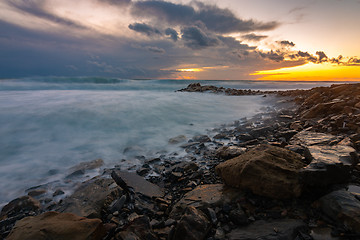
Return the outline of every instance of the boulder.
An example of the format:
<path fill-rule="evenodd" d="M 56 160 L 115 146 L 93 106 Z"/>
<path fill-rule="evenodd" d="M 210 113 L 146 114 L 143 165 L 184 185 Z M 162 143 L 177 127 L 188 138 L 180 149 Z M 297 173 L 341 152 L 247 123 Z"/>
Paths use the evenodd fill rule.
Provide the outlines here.
<path fill-rule="evenodd" d="M 175 230 L 172 240 L 204 240 L 207 234 L 210 229 L 210 223 L 206 216 L 202 211 L 198 210 L 194 207 L 188 207 L 178 223 Z"/>
<path fill-rule="evenodd" d="M 179 219 L 179 218 L 185 209 L 190 206 L 203 209 L 210 207 L 214 207 L 221 206 L 225 203 L 229 203 L 240 197 L 241 193 L 236 189 L 226 186 L 222 184 L 209 184 L 205 185 L 201 185 L 197 187 L 193 190 L 185 194 L 183 198 L 173 206 L 170 216 L 175 219 Z"/>
<path fill-rule="evenodd" d="M 234 187 L 248 189 L 258 195 L 264 196 L 277 199 L 283 199 L 297 197 L 301 194 L 302 188 L 299 179 L 299 170 L 305 166 L 301 159 L 300 155 L 286 149 L 263 144 L 258 146 L 234 159 L 231 159 L 218 165 L 216 169 L 217 174 L 222 178 L 227 185 Z"/>
<path fill-rule="evenodd" d="M 354 232 L 360 233 L 360 202 L 354 195 L 347 191 L 343 190 L 339 190 L 330 193 L 326 195 L 319 200 L 321 210 L 328 216 L 336 222 L 346 227 Z"/>
<path fill-rule="evenodd" d="M 307 226 L 304 222 L 300 220 L 288 219 L 283 219 L 279 220 L 275 220 L 266 222 L 267 221 L 260 220 L 253 223 L 248 226 L 239 228 L 233 230 L 225 236 L 229 239 L 244 240 L 294 240 L 299 238 L 297 238 L 301 233 L 309 231 Z M 302 237 L 298 239 L 303 239 Z"/>
<path fill-rule="evenodd" d="M 100 168 L 104 163 L 105 162 L 101 159 L 97 159 L 92 161 L 79 163 L 79 164 L 75 166 L 70 168 L 69 170 L 71 173 L 66 177 L 69 178 L 70 178 L 85 174 L 86 171 L 96 169 L 96 168 Z"/>
<path fill-rule="evenodd" d="M 106 199 L 109 198 L 113 198 L 112 196 L 120 195 L 119 194 L 120 189 L 113 183 L 115 182 L 111 179 L 106 179 L 97 177 L 85 182 L 70 196 L 64 199 L 64 200 L 56 210 L 60 212 L 67 212 L 75 214 L 79 216 L 91 218 L 101 218 L 101 211 L 104 207 L 106 201 L 111 201 L 114 199 Z M 115 194 L 110 194 L 113 192 Z"/>
<path fill-rule="evenodd" d="M 246 148 L 239 147 L 235 146 L 224 146 L 220 148 L 216 151 L 216 156 L 220 158 L 221 159 L 227 160 L 233 158 L 234 158 L 240 155 L 246 151 Z"/>
<path fill-rule="evenodd" d="M 179 135 L 179 136 L 169 139 L 169 144 L 178 144 L 186 141 L 187 139 L 185 135 Z"/>
<path fill-rule="evenodd" d="M 17 222 L 14 228 L 7 238 L 9 240 L 46 240 L 50 239 L 57 240 L 66 240 L 70 239 L 85 240 L 99 240 L 103 238 L 106 232 L 100 219 L 89 219 L 77 216 L 73 214 L 69 213 L 47 212 L 35 217 L 27 217 Z"/>
<path fill-rule="evenodd" d="M 294 145 L 298 145 L 306 149 L 305 156 L 310 163 L 305 168 L 301 170 L 301 174 L 302 182 L 307 185 L 317 187 L 321 187 L 336 183 L 344 183 L 349 179 L 351 170 L 358 162 L 358 157 L 355 149 L 349 145 L 349 141 L 341 141 L 342 139 L 334 135 L 314 132 L 306 131 L 301 131 L 291 139 L 290 143 Z"/>

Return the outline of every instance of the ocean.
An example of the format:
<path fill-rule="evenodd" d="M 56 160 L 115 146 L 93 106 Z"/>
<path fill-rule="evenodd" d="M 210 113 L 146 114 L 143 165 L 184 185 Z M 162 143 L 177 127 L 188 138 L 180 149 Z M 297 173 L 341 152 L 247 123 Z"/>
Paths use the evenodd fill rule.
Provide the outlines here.
<path fill-rule="evenodd" d="M 50 188 L 70 189 L 75 184 L 73 180 L 64 181 L 64 177 L 69 173 L 69 168 L 81 162 L 102 158 L 106 164 L 102 168 L 117 165 L 124 169 L 133 168 L 142 164 L 143 160 L 139 155 L 149 159 L 165 154 L 175 153 L 180 159 L 184 154 L 184 150 L 177 145 L 168 144 L 169 139 L 184 134 L 188 139 L 197 134 L 208 134 L 211 129 L 244 118 L 250 118 L 275 104 L 271 99 L 260 96 L 226 96 L 217 94 L 174 92 L 196 81 L 180 80 L 125 80 L 114 78 L 79 77 L 75 78 L 57 77 L 38 77 L 36 78 L 10 79 L 0 80 L 0 206 L 15 198 L 26 194 L 26 189 L 43 184 Z M 255 81 L 201 81 L 201 84 L 243 89 L 264 90 L 306 89 L 316 86 L 328 86 L 334 83 L 324 82 L 277 82 Z M 81 181 L 101 173 L 102 169 L 96 169 L 77 181 Z"/>

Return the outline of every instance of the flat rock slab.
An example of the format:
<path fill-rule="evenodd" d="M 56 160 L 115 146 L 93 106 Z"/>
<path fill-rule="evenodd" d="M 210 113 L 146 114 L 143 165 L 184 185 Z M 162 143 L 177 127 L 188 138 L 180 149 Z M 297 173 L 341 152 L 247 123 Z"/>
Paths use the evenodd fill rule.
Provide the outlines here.
<path fill-rule="evenodd" d="M 232 188 L 221 184 L 209 184 L 205 185 L 201 185 L 197 187 L 193 190 L 185 194 L 183 198 L 179 202 L 175 204 L 170 214 L 171 217 L 175 219 L 179 217 L 186 208 L 190 206 L 192 207 L 201 208 L 214 207 L 224 205 L 222 204 L 231 202 L 237 198 L 241 196 L 241 192 L 237 189 Z"/>
<path fill-rule="evenodd" d="M 339 190 L 329 193 L 331 194 L 326 195 L 319 200 L 322 211 L 336 222 L 341 224 L 349 228 L 355 232 L 360 233 L 360 201 L 354 197 L 354 195 L 347 191 L 343 190 Z"/>
<path fill-rule="evenodd" d="M 290 143 L 294 145 L 298 145 L 307 149 L 306 153 L 306 157 L 311 161 L 309 165 L 302 169 L 301 174 L 303 183 L 312 186 L 326 186 L 330 184 L 346 182 L 350 176 L 350 172 L 353 166 L 358 163 L 358 157 L 356 151 L 353 147 L 349 146 L 347 142 L 336 136 L 328 134 L 306 131 L 301 131 L 291 139 Z"/>
<path fill-rule="evenodd" d="M 255 194 L 276 199 L 283 199 L 301 196 L 302 188 L 299 179 L 299 172 L 305 165 L 301 160 L 301 156 L 300 155 L 289 150 L 269 145 L 262 144 L 247 152 L 235 158 L 229 160 L 220 164 L 216 168 L 216 172 L 224 181 L 226 185 L 239 188 L 251 190 Z"/>
<path fill-rule="evenodd" d="M 267 222 L 262 220 L 254 222 L 248 226 L 236 229 L 232 231 L 226 235 L 227 239 L 232 240 L 290 240 L 294 240 L 298 236 L 299 232 L 308 232 L 307 226 L 304 222 L 300 220 L 288 219 L 283 219 L 281 220 L 271 221 Z"/>
<path fill-rule="evenodd" d="M 164 191 L 158 186 L 152 183 L 147 181 L 142 177 L 136 174 L 136 173 L 121 171 L 113 171 L 113 175 L 114 174 L 121 178 L 125 184 L 129 187 L 133 188 L 135 192 L 141 194 L 150 198 L 160 198 L 164 196 Z"/>
<path fill-rule="evenodd" d="M 84 240 L 98 240 L 103 238 L 106 232 L 100 219 L 89 219 L 77 216 L 73 214 L 69 213 L 47 212 L 35 217 L 27 217 L 17 222 L 14 228 L 7 238 L 9 240 L 46 240 L 50 239 L 59 240 L 67 240 L 71 239 Z"/>

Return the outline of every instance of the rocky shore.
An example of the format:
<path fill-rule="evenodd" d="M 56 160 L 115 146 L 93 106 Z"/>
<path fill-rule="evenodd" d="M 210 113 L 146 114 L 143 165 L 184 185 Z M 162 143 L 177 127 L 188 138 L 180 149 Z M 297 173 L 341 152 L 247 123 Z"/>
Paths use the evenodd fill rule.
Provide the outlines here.
<path fill-rule="evenodd" d="M 15 199 L 2 208 L 0 215 L 0 236 L 9 240 L 22 239 L 104 239 L 108 240 L 151 239 L 189 240 L 194 239 L 285 240 L 360 239 L 360 166 L 357 161 L 360 148 L 360 84 L 344 84 L 305 90 L 270 92 L 230 89 L 192 84 L 179 91 L 206 92 L 230 95 L 276 95 L 279 102 L 275 108 L 249 119 L 243 119 L 213 130 L 212 134 L 195 136 L 191 140 L 182 135 L 169 139 L 169 143 L 181 146 L 188 153 L 181 160 L 170 154 L 154 159 L 148 159 L 143 155 L 144 164 L 135 171 L 121 171 L 119 166 L 104 170 L 103 174 L 84 182 L 69 196 L 57 202 L 57 197 L 65 194 L 61 188 L 51 192 L 42 185 L 28 191 L 28 195 Z M 68 178 L 84 174 L 102 165 L 103 161 L 99 159 L 73 167 Z"/>

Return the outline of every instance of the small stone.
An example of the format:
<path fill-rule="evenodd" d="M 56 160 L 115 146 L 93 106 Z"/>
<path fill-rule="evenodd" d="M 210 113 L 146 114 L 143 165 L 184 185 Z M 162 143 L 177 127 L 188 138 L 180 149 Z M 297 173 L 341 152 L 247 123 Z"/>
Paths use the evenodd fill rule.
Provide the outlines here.
<path fill-rule="evenodd" d="M 63 190 L 59 189 L 58 189 L 53 193 L 53 197 L 65 194 L 65 192 Z"/>

